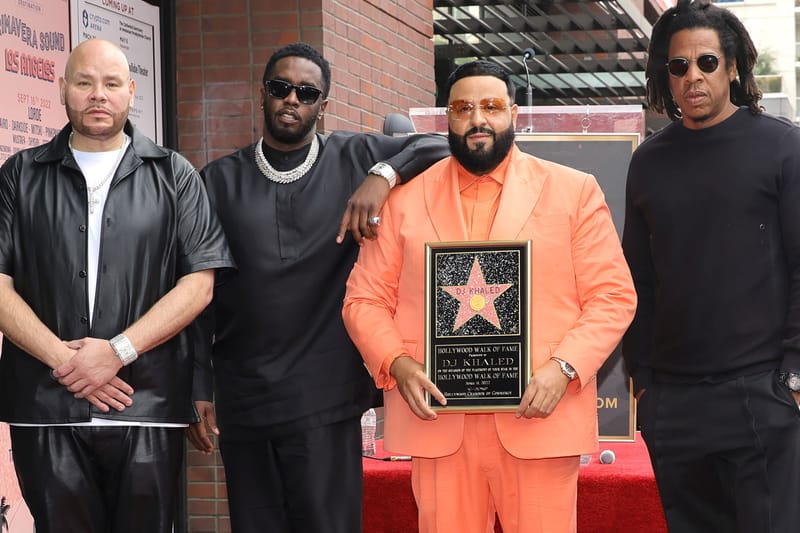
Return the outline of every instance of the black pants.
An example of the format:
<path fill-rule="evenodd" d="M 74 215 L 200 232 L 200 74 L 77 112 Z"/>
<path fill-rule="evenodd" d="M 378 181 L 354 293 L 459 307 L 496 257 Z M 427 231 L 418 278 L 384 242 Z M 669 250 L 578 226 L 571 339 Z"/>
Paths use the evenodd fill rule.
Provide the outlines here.
<path fill-rule="evenodd" d="M 247 442 L 226 440 L 224 431 L 219 439 L 225 469 L 232 533 L 360 533 L 363 497 L 360 417 L 280 436 L 259 435 L 257 429 Z"/>
<path fill-rule="evenodd" d="M 639 417 L 643 436 L 649 450 L 670 533 L 796 533 L 800 528 L 800 412 L 790 392 L 777 381 L 777 372 L 771 371 L 715 384 L 690 384 L 656 383 L 647 388 L 639 403 Z"/>
<path fill-rule="evenodd" d="M 183 428 L 70 426 L 30 427 L 11 426 L 10 431 L 14 463 L 23 497 L 33 516 L 37 533 L 171 533 L 179 475 L 184 453 Z"/>

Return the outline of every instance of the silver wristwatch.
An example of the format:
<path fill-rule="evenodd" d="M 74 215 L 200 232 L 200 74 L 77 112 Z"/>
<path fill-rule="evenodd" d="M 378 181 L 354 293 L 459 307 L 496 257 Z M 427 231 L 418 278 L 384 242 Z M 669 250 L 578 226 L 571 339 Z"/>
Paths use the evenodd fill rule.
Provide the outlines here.
<path fill-rule="evenodd" d="M 800 373 L 795 372 L 791 372 L 781 371 L 779 374 L 779 381 L 785 385 L 790 391 L 795 392 L 800 392 Z"/>
<path fill-rule="evenodd" d="M 565 376 L 569 378 L 570 381 L 573 380 L 577 377 L 577 373 L 573 366 L 564 360 L 556 357 L 551 357 L 550 359 L 557 362 L 559 364 L 561 371 Z"/>
<path fill-rule="evenodd" d="M 111 339 L 109 342 L 113 350 L 124 366 L 128 365 L 135 361 L 138 357 L 138 354 L 129 339 L 123 334 L 119 334 Z"/>
<path fill-rule="evenodd" d="M 392 166 L 387 163 L 383 162 L 378 162 L 369 169 L 368 174 L 376 175 L 382 177 L 387 180 L 388 183 L 391 189 L 396 185 L 397 179 L 397 173 Z"/>

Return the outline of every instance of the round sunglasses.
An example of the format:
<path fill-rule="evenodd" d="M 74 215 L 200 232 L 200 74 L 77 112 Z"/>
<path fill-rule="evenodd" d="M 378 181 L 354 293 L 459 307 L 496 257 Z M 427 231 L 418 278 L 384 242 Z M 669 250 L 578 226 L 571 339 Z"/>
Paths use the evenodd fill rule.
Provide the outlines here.
<path fill-rule="evenodd" d="M 669 73 L 675 77 L 684 77 L 688 71 L 691 62 L 689 59 L 681 57 L 677 57 L 668 61 L 666 65 Z M 701 54 L 695 61 L 698 68 L 703 72 L 708 74 L 713 72 L 719 67 L 719 57 L 713 54 Z"/>
<path fill-rule="evenodd" d="M 280 80 L 267 80 L 266 85 L 267 91 L 270 96 L 277 99 L 283 99 L 289 96 L 293 89 L 300 103 L 307 105 L 311 105 L 315 103 L 320 96 L 322 91 L 316 87 L 304 85 L 299 86 Z"/>

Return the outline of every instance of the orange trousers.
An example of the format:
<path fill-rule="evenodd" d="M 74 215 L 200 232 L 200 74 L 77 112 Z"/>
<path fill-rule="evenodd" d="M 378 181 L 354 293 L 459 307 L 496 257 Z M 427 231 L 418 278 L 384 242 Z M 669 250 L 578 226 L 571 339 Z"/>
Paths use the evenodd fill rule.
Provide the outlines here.
<path fill-rule="evenodd" d="M 519 459 L 509 454 L 500 443 L 492 414 L 466 415 L 462 446 L 452 455 L 439 458 L 414 458 L 412 462 L 412 488 L 419 512 L 419 533 L 490 533 L 494 531 L 495 511 L 499 517 L 504 533 L 575 533 L 577 529 L 577 484 L 580 462 L 580 456 L 574 456 L 540 459 Z"/>

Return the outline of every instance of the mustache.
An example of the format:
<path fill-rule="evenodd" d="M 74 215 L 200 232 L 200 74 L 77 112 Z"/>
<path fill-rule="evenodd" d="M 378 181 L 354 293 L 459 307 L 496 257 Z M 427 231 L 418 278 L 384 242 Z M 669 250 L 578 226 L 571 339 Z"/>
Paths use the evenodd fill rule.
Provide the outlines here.
<path fill-rule="evenodd" d="M 284 107 L 279 110 L 272 115 L 275 116 L 283 114 L 287 114 L 290 115 L 294 118 L 300 120 L 300 116 L 296 109 L 295 109 L 291 107 Z"/>
<path fill-rule="evenodd" d="M 103 111 L 107 113 L 111 113 L 111 112 L 107 107 L 100 105 L 90 105 L 83 109 L 84 114 L 85 113 L 98 110 Z"/>
<path fill-rule="evenodd" d="M 463 136 L 467 137 L 471 135 L 480 133 L 492 135 L 494 138 L 495 132 L 489 128 L 481 127 L 474 127 L 467 131 Z"/>

